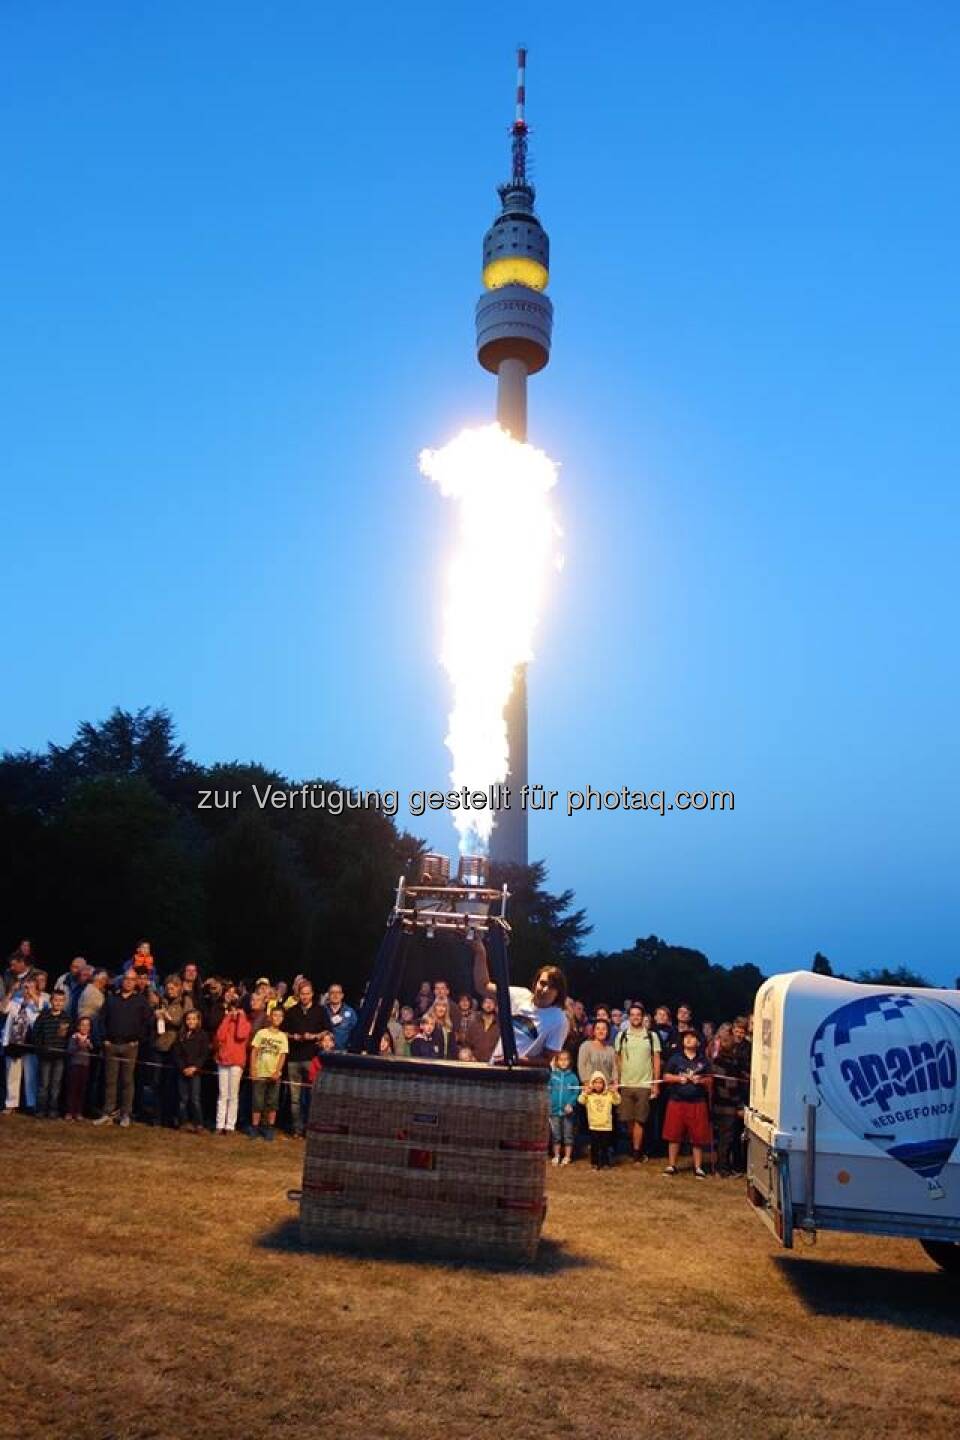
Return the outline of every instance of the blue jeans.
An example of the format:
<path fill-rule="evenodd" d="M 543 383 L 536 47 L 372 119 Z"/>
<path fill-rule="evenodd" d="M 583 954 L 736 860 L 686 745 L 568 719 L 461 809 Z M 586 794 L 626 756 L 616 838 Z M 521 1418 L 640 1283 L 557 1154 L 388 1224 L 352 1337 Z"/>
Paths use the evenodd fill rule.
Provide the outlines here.
<path fill-rule="evenodd" d="M 201 1101 L 201 1075 L 199 1071 L 188 1077 L 181 1072 L 178 1075 L 179 1106 L 181 1123 L 187 1120 L 196 1125 L 202 1125 L 203 1121 Z"/>
<path fill-rule="evenodd" d="M 290 1092 L 291 1114 L 291 1126 L 295 1134 L 303 1134 L 308 1118 L 311 1092 L 308 1078 L 311 1061 L 288 1061 L 286 1068 L 286 1078 Z"/>
<path fill-rule="evenodd" d="M 55 1116 L 59 1114 L 59 1104 L 63 1078 L 65 1055 L 41 1056 L 39 1063 L 39 1082 L 37 1102 L 37 1114 Z"/>
<path fill-rule="evenodd" d="M 550 1115 L 549 1120 L 551 1136 L 555 1147 L 568 1146 L 573 1146 L 575 1139 L 575 1115 Z"/>
<path fill-rule="evenodd" d="M 171 1051 L 155 1051 L 155 1058 L 159 1068 L 154 1073 L 154 1099 L 156 1106 L 155 1115 L 162 1125 L 168 1126 L 172 1124 L 179 1111 L 177 1082 L 179 1074 Z"/>

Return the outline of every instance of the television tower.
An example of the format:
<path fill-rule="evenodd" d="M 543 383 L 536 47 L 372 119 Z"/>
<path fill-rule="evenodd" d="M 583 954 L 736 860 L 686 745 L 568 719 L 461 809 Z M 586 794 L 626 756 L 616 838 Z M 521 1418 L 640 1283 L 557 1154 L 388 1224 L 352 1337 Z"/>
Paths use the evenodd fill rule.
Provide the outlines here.
<path fill-rule="evenodd" d="M 480 365 L 497 376 L 497 421 L 519 441 L 527 438 L 527 378 L 546 367 L 550 352 L 553 312 L 551 301 L 544 293 L 549 279 L 549 239 L 534 211 L 535 189 L 527 177 L 528 128 L 525 116 L 526 49 L 519 47 L 515 119 L 511 128 L 512 171 L 510 180 L 497 187 L 502 209 L 483 239 L 482 295 L 476 306 L 477 355 Z M 491 837 L 490 856 L 496 862 L 526 865 L 528 858 L 527 812 L 520 810 L 520 788 L 528 782 L 527 700 L 526 666 L 518 666 L 505 714 L 508 738 L 508 780 L 512 793 L 512 809 L 499 811 Z M 513 562 L 523 564 L 523 557 L 514 555 Z"/>

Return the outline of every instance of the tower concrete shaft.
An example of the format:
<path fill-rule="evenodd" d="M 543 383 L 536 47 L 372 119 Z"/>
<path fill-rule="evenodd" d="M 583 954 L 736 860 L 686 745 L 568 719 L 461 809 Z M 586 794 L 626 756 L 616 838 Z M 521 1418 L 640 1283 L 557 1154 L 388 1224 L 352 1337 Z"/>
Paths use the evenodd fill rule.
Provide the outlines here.
<path fill-rule="evenodd" d="M 511 178 L 498 188 L 502 210 L 484 237 L 482 279 L 485 290 L 476 307 L 477 352 L 480 365 L 497 376 L 497 420 L 519 442 L 527 439 L 527 380 L 548 364 L 552 334 L 553 306 L 544 292 L 549 280 L 549 239 L 534 210 L 535 191 L 526 174 L 528 129 L 525 117 L 525 84 L 526 50 L 519 49 L 515 121 L 511 128 Z M 499 812 L 491 837 L 490 856 L 496 862 L 525 865 L 528 861 L 527 815 L 520 807 L 520 789 L 528 783 L 527 667 L 518 665 L 505 713 L 508 743 L 508 781 L 512 794 L 512 809 Z"/>
<path fill-rule="evenodd" d="M 521 665 L 515 668 L 512 691 L 505 711 L 508 742 L 508 779 L 512 794 L 512 809 L 499 811 L 491 837 L 490 848 L 491 857 L 495 862 L 524 865 L 528 864 L 528 825 L 526 812 L 520 808 L 520 790 L 528 781 L 528 745 L 527 666 Z M 498 366 L 497 421 L 518 440 L 525 441 L 527 433 L 527 367 L 522 359 L 507 356 Z"/>

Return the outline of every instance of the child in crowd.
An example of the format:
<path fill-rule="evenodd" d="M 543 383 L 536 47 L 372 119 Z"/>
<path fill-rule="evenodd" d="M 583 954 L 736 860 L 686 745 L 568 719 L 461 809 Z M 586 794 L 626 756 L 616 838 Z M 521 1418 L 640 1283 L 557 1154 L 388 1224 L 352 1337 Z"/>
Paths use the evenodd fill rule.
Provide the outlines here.
<path fill-rule="evenodd" d="M 431 1012 L 435 1025 L 433 1036 L 437 1046 L 438 1057 L 444 1059 L 453 1059 L 456 1055 L 456 1040 L 448 999 L 442 993 L 435 1001 Z"/>
<path fill-rule="evenodd" d="M 416 1058 L 435 1059 L 440 1058 L 441 1048 L 439 1039 L 436 1033 L 436 1022 L 432 1014 L 428 1013 L 422 1016 L 418 1035 L 412 1041 L 410 1047 L 410 1055 Z"/>
<path fill-rule="evenodd" d="M 579 1079 L 572 1067 L 570 1053 L 563 1049 L 554 1057 L 550 1072 L 549 1101 L 550 1106 L 549 1123 L 554 1150 L 553 1165 L 568 1165 L 572 1162 L 575 1137 L 576 1115 L 575 1106 L 579 1099 L 580 1089 Z"/>
<path fill-rule="evenodd" d="M 319 1048 L 318 1052 L 311 1061 L 308 1073 L 308 1083 L 312 1087 L 323 1066 L 323 1056 L 336 1050 L 336 1038 L 330 1030 L 320 1032 L 318 1043 Z"/>
<path fill-rule="evenodd" d="M 608 1086 L 602 1071 L 595 1070 L 590 1078 L 589 1083 L 579 1095 L 579 1103 L 585 1106 L 589 1131 L 592 1168 L 597 1169 L 612 1167 L 612 1150 L 614 1130 L 613 1108 L 620 1103 L 620 1096 L 615 1086 Z"/>
<path fill-rule="evenodd" d="M 66 1096 L 66 1121 L 79 1121 L 83 1120 L 93 1050 L 92 1021 L 88 1015 L 79 1019 L 75 1032 L 69 1039 L 67 1047 Z"/>
<path fill-rule="evenodd" d="M 464 993 L 459 996 L 453 1017 L 455 1040 L 458 1047 L 469 1045 L 469 1033 L 475 1009 L 475 1003 L 471 995 Z"/>
<path fill-rule="evenodd" d="M 269 1023 L 254 1034 L 250 1048 L 250 1078 L 252 1082 L 252 1094 L 251 1138 L 260 1137 L 269 1141 L 273 1140 L 280 1090 L 280 1080 L 289 1049 L 288 1035 L 282 1030 L 284 1011 L 278 1006 L 269 1011 Z"/>
<path fill-rule="evenodd" d="M 36 1113 L 39 1117 L 58 1118 L 66 1052 L 71 1025 L 70 1018 L 66 1010 L 66 994 L 62 991 L 53 991 L 48 1008 L 41 1010 L 34 1023 L 31 1040 L 38 1057 L 39 1067 L 39 1081 Z"/>
<path fill-rule="evenodd" d="M 459 1046 L 456 1058 L 460 1061 L 471 1062 L 475 1062 L 476 1058 L 473 1051 L 469 1045 L 464 1044 Z"/>
<path fill-rule="evenodd" d="M 670 1096 L 661 1134 L 668 1143 L 668 1164 L 663 1173 L 669 1176 L 677 1175 L 677 1162 L 683 1142 L 690 1141 L 694 1162 L 695 1178 L 706 1178 L 703 1166 L 703 1149 L 713 1143 L 708 1103 L 712 1084 L 711 1064 L 701 1053 L 699 1037 L 694 1030 L 685 1030 L 681 1038 L 681 1050 L 673 1055 L 667 1063 L 662 1077 Z"/>
<path fill-rule="evenodd" d="M 201 1075 L 203 1066 L 210 1054 L 210 1039 L 202 1027 L 202 1018 L 199 1009 L 188 1010 L 184 1018 L 183 1028 L 173 1048 L 174 1062 L 177 1068 L 181 1126 L 188 1120 L 192 1122 L 185 1127 L 195 1133 L 202 1133 L 203 1121 L 201 1102 Z"/>
<path fill-rule="evenodd" d="M 419 1032 L 419 1028 L 417 1022 L 411 1018 L 402 1021 L 400 1041 L 397 1046 L 396 1053 L 400 1058 L 408 1058 L 412 1052 L 412 1045 Z"/>

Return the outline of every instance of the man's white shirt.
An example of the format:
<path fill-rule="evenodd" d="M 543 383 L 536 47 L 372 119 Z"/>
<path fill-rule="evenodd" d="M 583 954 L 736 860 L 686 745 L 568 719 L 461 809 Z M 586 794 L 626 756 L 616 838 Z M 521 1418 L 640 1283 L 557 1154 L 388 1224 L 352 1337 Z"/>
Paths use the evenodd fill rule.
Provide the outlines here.
<path fill-rule="evenodd" d="M 510 986 L 509 993 L 518 1058 L 535 1058 L 545 1051 L 560 1051 L 568 1032 L 568 1018 L 563 1008 L 558 1006 L 536 1007 L 533 995 L 527 988 Z M 498 1043 L 491 1060 L 498 1061 L 503 1059 L 502 1043 Z"/>

